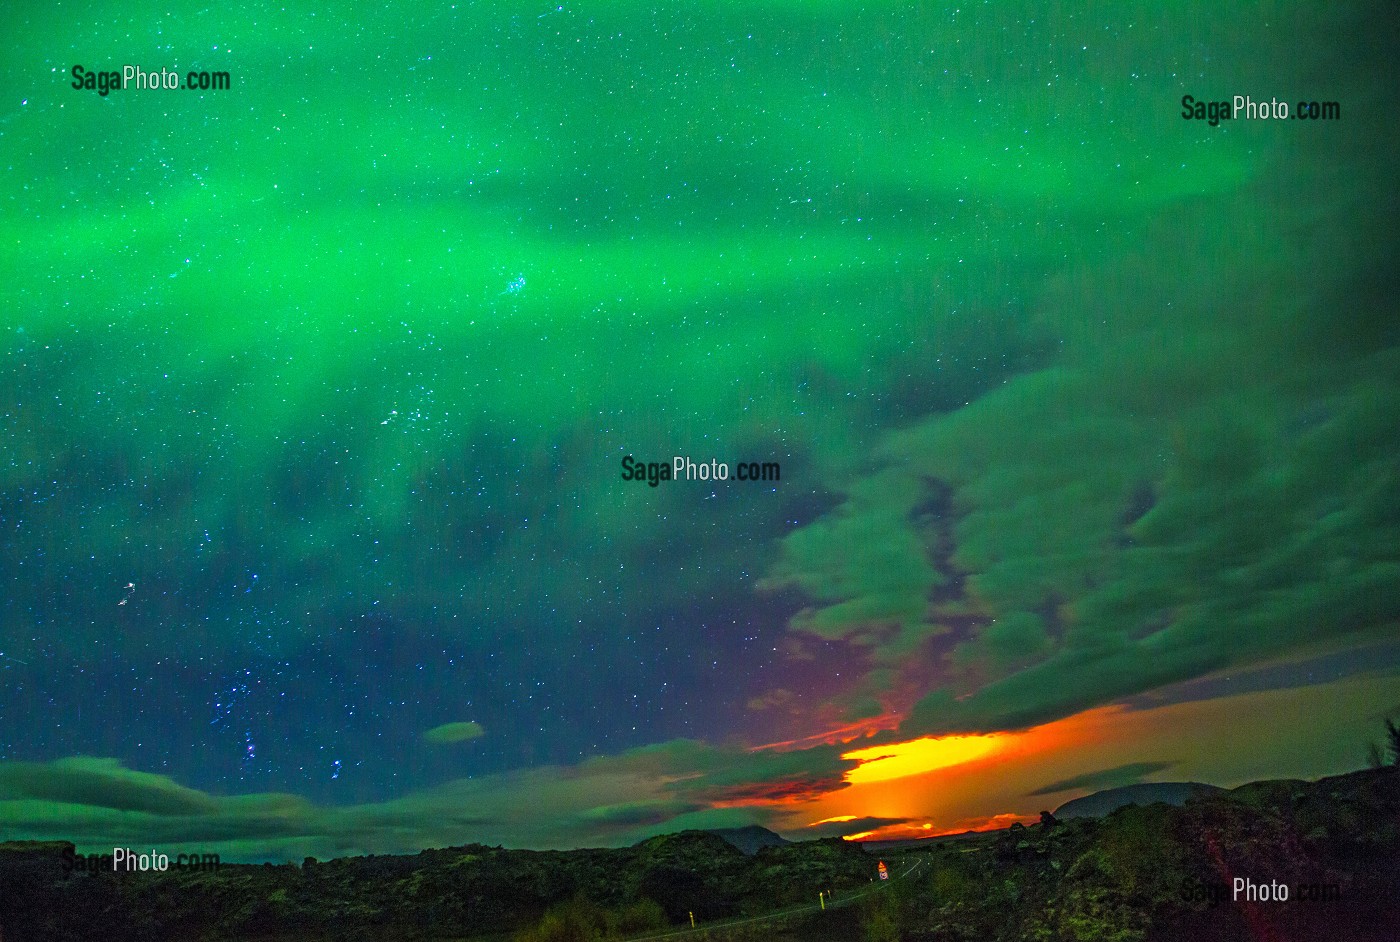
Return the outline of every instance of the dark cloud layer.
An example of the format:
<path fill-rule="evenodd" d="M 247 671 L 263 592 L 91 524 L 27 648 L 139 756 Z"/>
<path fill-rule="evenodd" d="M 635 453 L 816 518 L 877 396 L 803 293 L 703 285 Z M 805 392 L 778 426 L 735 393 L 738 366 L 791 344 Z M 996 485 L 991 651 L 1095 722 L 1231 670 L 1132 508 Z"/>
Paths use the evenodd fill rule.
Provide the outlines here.
<path fill-rule="evenodd" d="M 1028 796 L 1050 795 L 1069 790 L 1113 788 L 1141 782 L 1145 776 L 1168 768 L 1174 763 L 1157 761 L 1132 763 L 1086 773 L 1051 783 L 1029 792 Z"/>
<path fill-rule="evenodd" d="M 833 821 L 815 824 L 801 832 L 804 837 L 819 838 L 842 837 L 860 834 L 891 825 L 906 824 L 911 819 L 900 817 L 882 817 L 869 816 L 858 817 L 848 821 Z"/>
<path fill-rule="evenodd" d="M 1122 697 L 1323 641 L 1371 633 L 1400 616 L 1400 523 L 1392 490 L 1400 475 L 1394 418 L 1400 414 L 1400 353 L 1394 345 L 1395 298 L 1372 291 L 1338 309 L 1348 285 L 1377 282 L 1394 259 L 1389 202 L 1357 211 L 1345 203 L 1305 213 L 1277 196 L 1273 179 L 1226 201 L 1181 208 L 1147 233 L 1151 256 L 1125 245 L 1116 263 L 1068 273 L 1050 284 L 1041 301 L 1043 319 L 1067 338 L 1062 364 L 1017 378 L 965 408 L 889 435 L 880 446 L 883 467 L 849 486 L 847 501 L 826 520 L 785 540 L 781 579 L 821 581 L 825 605 L 792 621 L 794 631 L 860 639 L 891 623 L 898 629 L 873 641 L 896 663 L 919 639 L 934 640 L 970 610 L 982 617 L 958 642 L 951 682 L 921 699 L 904 731 L 939 732 L 1027 727 Z M 927 566 L 894 583 L 895 568 L 842 550 L 849 537 L 915 554 L 924 532 L 913 513 L 932 476 L 952 485 L 957 513 L 952 561 L 966 576 L 966 593 L 936 602 L 945 580 Z M 1356 254 L 1319 256 L 1256 232 L 1255 220 L 1264 216 L 1283 229 L 1305 229 L 1324 244 L 1356 239 L 1369 248 Z M 826 578 L 808 560 L 839 559 L 850 568 L 841 579 Z M 1098 330 L 1085 330 L 1082 311 L 1107 311 Z M 1321 344 L 1342 318 L 1348 344 Z M 1370 192 L 1376 170 L 1368 167 L 1351 193 Z M 1311 170 L 1295 169 L 1291 181 L 1312 184 Z M 1181 262 L 1168 270 L 1155 263 L 1160 252 Z"/>
<path fill-rule="evenodd" d="M 59 802 L 122 811 L 140 812 L 161 816 L 204 814 L 215 810 L 216 802 L 203 793 L 176 784 L 166 777 L 123 769 L 119 762 L 109 759 L 76 757 L 57 760 L 49 764 L 16 762 L 0 763 L 0 800 L 32 799 L 43 802 Z"/>
<path fill-rule="evenodd" d="M 838 777 L 819 779 L 821 769 L 838 770 L 828 749 L 799 753 L 759 753 L 720 749 L 692 741 L 672 741 L 595 759 L 570 767 L 546 766 L 448 782 L 391 800 L 349 805 L 319 805 L 295 796 L 271 793 L 217 796 L 181 787 L 167 777 L 129 770 L 113 759 L 80 758 L 44 763 L 0 762 L 0 829 L 17 840 L 60 834 L 84 846 L 109 847 L 139 841 L 175 846 L 199 844 L 234 859 L 299 859 L 299 855 L 331 856 L 358 853 L 401 853 L 478 841 L 539 848 L 629 844 L 659 831 L 771 823 L 777 814 L 772 804 L 794 795 L 822 794 L 845 786 Z M 793 776 L 808 775 L 794 792 Z M 737 807 L 715 807 L 727 799 Z"/>

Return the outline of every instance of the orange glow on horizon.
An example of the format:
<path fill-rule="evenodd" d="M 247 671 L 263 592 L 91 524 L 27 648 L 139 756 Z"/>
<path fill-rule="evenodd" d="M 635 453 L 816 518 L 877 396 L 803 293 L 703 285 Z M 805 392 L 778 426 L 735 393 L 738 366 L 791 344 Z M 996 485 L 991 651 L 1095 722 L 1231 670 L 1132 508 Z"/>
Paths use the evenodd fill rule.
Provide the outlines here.
<path fill-rule="evenodd" d="M 812 822 L 806 826 L 813 827 L 824 824 L 831 823 L 842 823 L 855 820 L 857 816 L 848 814 L 844 814 L 826 818 L 818 821 Z"/>
<path fill-rule="evenodd" d="M 959 821 L 954 826 L 935 830 L 930 822 L 918 824 L 908 822 L 888 825 L 871 830 L 845 836 L 844 840 L 852 842 L 921 839 L 975 832 L 984 832 L 1005 829 L 1014 823 L 1033 824 L 1039 819 L 1035 816 L 1005 813 L 985 817 Z"/>
<path fill-rule="evenodd" d="M 842 825 L 841 816 L 871 821 L 852 825 L 847 840 L 908 839 L 1004 828 L 1017 821 L 1033 824 L 1040 813 L 1094 789 L 1090 785 L 1052 790 L 1048 786 L 1077 779 L 1087 773 L 1168 755 L 1181 757 L 1166 775 L 1177 780 L 1207 781 L 1230 787 L 1256 778 L 1261 757 L 1295 777 L 1319 777 L 1348 767 L 1350 746 L 1329 725 L 1335 717 L 1366 712 L 1379 699 L 1394 701 L 1400 680 L 1365 676 L 1333 685 L 1252 692 L 1213 699 L 1139 708 L 1110 703 L 1023 730 L 861 746 L 841 751 L 851 768 L 825 793 L 806 803 L 775 808 L 774 826 L 796 831 L 815 821 L 830 821 L 827 827 Z M 1313 757 L 1300 759 L 1292 745 L 1268 740 L 1270 730 L 1286 724 L 1306 731 Z M 1256 756 L 1251 750 L 1261 743 L 1268 746 Z"/>
<path fill-rule="evenodd" d="M 863 784 L 916 775 L 969 762 L 991 754 L 1013 737 L 1003 732 L 983 735 L 966 735 L 922 738 L 909 741 L 859 749 L 841 754 L 842 758 L 859 762 L 856 767 L 845 772 L 844 780 L 853 784 Z"/>
<path fill-rule="evenodd" d="M 850 766 L 844 772 L 706 789 L 703 799 L 714 808 L 765 808 L 775 813 L 774 823 L 778 828 L 798 829 L 820 825 L 838 825 L 862 818 L 903 820 L 845 836 L 847 841 L 922 838 L 1007 827 L 1016 820 L 1034 823 L 1035 816 L 1020 817 L 1043 806 L 1024 795 L 1033 787 L 1083 771 L 1053 758 L 1111 741 L 1123 718 L 1123 707 L 1111 704 L 1024 730 L 927 736 L 888 744 L 848 747 L 839 754 Z M 794 743 L 776 743 L 758 749 L 788 750 Z M 833 732 L 844 734 L 855 730 L 846 726 Z M 1005 813 L 987 815 L 992 808 Z"/>

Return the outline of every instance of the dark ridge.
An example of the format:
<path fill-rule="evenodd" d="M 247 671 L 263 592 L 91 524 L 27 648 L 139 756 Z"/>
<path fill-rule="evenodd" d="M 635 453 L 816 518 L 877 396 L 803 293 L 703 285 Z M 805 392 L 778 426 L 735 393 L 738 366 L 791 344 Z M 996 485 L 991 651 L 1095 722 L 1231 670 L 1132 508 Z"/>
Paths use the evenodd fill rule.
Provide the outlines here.
<path fill-rule="evenodd" d="M 1187 800 L 1222 791 L 1218 786 L 1193 782 L 1169 782 L 1165 783 L 1141 783 L 1103 790 L 1068 802 L 1054 810 L 1055 818 L 1068 819 L 1082 817 L 1099 818 L 1127 805 L 1146 805 L 1162 803 L 1174 806 L 1184 805 Z"/>
<path fill-rule="evenodd" d="M 722 829 L 712 829 L 708 832 L 722 838 L 747 855 L 756 854 L 761 848 L 782 846 L 792 843 L 774 832 L 758 825 L 751 825 L 746 827 Z"/>

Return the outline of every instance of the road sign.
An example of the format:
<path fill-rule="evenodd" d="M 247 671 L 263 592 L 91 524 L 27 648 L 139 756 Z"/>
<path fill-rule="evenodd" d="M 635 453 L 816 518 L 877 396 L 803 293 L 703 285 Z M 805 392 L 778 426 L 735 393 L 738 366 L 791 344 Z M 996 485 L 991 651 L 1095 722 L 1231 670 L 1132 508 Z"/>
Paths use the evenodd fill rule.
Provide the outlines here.
<path fill-rule="evenodd" d="M 883 861 L 880 861 L 878 865 L 878 872 L 881 880 L 888 880 L 888 871 L 886 865 Z"/>

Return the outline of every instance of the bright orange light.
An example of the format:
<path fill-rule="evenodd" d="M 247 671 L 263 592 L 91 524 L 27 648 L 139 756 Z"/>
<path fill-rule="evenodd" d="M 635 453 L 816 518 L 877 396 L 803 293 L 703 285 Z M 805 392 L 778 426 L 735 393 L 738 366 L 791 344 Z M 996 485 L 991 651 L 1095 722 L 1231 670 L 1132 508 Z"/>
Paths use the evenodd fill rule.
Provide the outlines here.
<path fill-rule="evenodd" d="M 934 830 L 931 823 L 916 824 L 911 822 L 885 825 L 875 829 L 843 837 L 846 841 L 923 839 L 942 836 L 1004 829 L 1017 822 L 1024 824 L 1035 823 L 1036 817 L 1004 813 L 991 816 L 960 821 L 951 827 Z"/>
<path fill-rule="evenodd" d="M 914 775 L 965 763 L 990 754 L 1007 738 L 1005 734 L 997 734 L 932 737 L 860 749 L 844 753 L 841 758 L 861 763 L 844 774 L 845 780 L 853 784 L 869 783 Z"/>
<path fill-rule="evenodd" d="M 829 823 L 843 823 L 857 819 L 855 815 L 838 815 L 813 822 L 807 826 L 812 827 Z"/>

